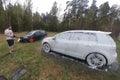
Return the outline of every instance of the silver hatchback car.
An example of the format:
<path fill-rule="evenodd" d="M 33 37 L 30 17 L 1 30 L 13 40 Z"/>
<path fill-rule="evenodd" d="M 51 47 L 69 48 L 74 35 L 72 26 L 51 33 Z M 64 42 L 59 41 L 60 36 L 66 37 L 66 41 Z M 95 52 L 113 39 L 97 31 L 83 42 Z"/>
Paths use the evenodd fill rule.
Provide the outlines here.
<path fill-rule="evenodd" d="M 86 62 L 87 62 L 89 66 L 98 68 L 98 67 L 100 68 L 101 67 L 110 65 L 117 61 L 116 45 L 114 41 L 110 36 L 111 32 L 96 31 L 86 30 L 73 30 L 69 31 L 66 31 L 58 34 L 52 37 L 48 37 L 44 39 L 43 38 L 42 45 L 42 50 L 47 53 L 51 52 L 52 51 L 58 52 L 63 54 L 66 55 L 81 59 L 86 60 Z"/>

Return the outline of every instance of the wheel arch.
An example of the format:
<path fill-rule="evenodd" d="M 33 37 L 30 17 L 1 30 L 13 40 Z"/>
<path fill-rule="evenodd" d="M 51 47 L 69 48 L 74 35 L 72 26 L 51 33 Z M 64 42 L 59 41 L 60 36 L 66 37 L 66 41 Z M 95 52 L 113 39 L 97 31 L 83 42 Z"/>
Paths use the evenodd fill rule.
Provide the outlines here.
<path fill-rule="evenodd" d="M 48 40 L 46 39 L 42 41 L 42 47 L 43 45 L 43 44 L 48 43 L 51 48 L 52 51 L 53 47 L 52 49 L 52 44 L 51 40 Z"/>
<path fill-rule="evenodd" d="M 108 57 L 107 57 L 105 53 L 105 55 L 100 52 L 92 52 L 88 54 L 87 54 L 85 58 L 86 63 L 87 62 L 87 58 L 90 54 L 94 54 L 94 53 L 102 55 L 105 59 L 106 61 L 106 65 L 105 66 L 109 65 L 108 64 Z"/>
<path fill-rule="evenodd" d="M 43 49 L 44 44 L 48 44 L 50 48 L 50 51 L 48 52 L 51 52 L 51 45 L 47 42 L 43 42 L 42 45 L 41 49 L 42 47 L 42 51 Z"/>
<path fill-rule="evenodd" d="M 46 41 L 42 43 L 42 46 L 46 43 L 50 45 L 51 44 L 50 43 Z M 50 47 L 51 47 L 52 46 L 50 46 Z"/>

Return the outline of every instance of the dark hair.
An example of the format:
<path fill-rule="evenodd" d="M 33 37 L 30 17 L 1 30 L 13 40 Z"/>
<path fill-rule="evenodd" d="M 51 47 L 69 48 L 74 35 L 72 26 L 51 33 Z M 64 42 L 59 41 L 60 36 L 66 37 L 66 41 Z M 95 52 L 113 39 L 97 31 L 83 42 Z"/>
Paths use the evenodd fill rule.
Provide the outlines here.
<path fill-rule="evenodd" d="M 11 25 L 9 23 L 7 27 L 10 27 Z"/>

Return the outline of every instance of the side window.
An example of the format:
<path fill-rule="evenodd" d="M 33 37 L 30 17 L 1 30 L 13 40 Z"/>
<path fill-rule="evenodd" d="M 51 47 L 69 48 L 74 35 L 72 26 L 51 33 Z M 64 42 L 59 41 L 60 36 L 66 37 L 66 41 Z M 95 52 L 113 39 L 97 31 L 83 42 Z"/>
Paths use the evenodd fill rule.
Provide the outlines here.
<path fill-rule="evenodd" d="M 69 40 L 72 33 L 68 32 L 66 33 L 61 33 L 56 36 L 56 39 L 67 40 Z"/>
<path fill-rule="evenodd" d="M 89 36 L 88 40 L 91 41 L 92 41 L 96 42 L 97 40 L 96 34 L 94 33 L 90 33 Z"/>
<path fill-rule="evenodd" d="M 77 32 L 73 33 L 73 34 L 70 39 L 70 40 L 74 40 L 78 41 L 81 40 L 82 33 L 78 32 Z"/>
<path fill-rule="evenodd" d="M 34 33 L 36 36 L 40 35 L 40 32 L 39 31 Z"/>
<path fill-rule="evenodd" d="M 81 41 L 97 41 L 96 34 L 92 33 L 87 33 L 81 32 L 77 32 L 75 33 L 71 36 L 70 40 Z"/>
<path fill-rule="evenodd" d="M 81 40 L 84 41 L 88 41 L 89 36 L 90 35 L 86 33 L 82 33 Z"/>
<path fill-rule="evenodd" d="M 94 33 L 83 33 L 82 37 L 81 35 L 81 40 L 86 41 L 91 41 L 96 42 L 97 41 L 96 34 Z"/>

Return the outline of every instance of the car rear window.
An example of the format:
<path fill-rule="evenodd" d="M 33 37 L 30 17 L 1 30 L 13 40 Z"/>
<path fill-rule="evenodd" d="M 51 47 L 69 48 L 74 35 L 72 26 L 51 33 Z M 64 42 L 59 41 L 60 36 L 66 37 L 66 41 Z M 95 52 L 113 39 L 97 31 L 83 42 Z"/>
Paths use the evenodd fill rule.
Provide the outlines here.
<path fill-rule="evenodd" d="M 109 44 L 113 44 L 114 42 L 114 41 L 111 36 L 107 34 L 106 37 L 107 37 L 106 42 Z"/>
<path fill-rule="evenodd" d="M 39 32 L 43 34 L 46 32 L 42 30 Z"/>
<path fill-rule="evenodd" d="M 99 34 L 98 37 L 99 43 L 106 44 L 114 44 L 114 40 L 112 38 L 109 34 Z"/>

